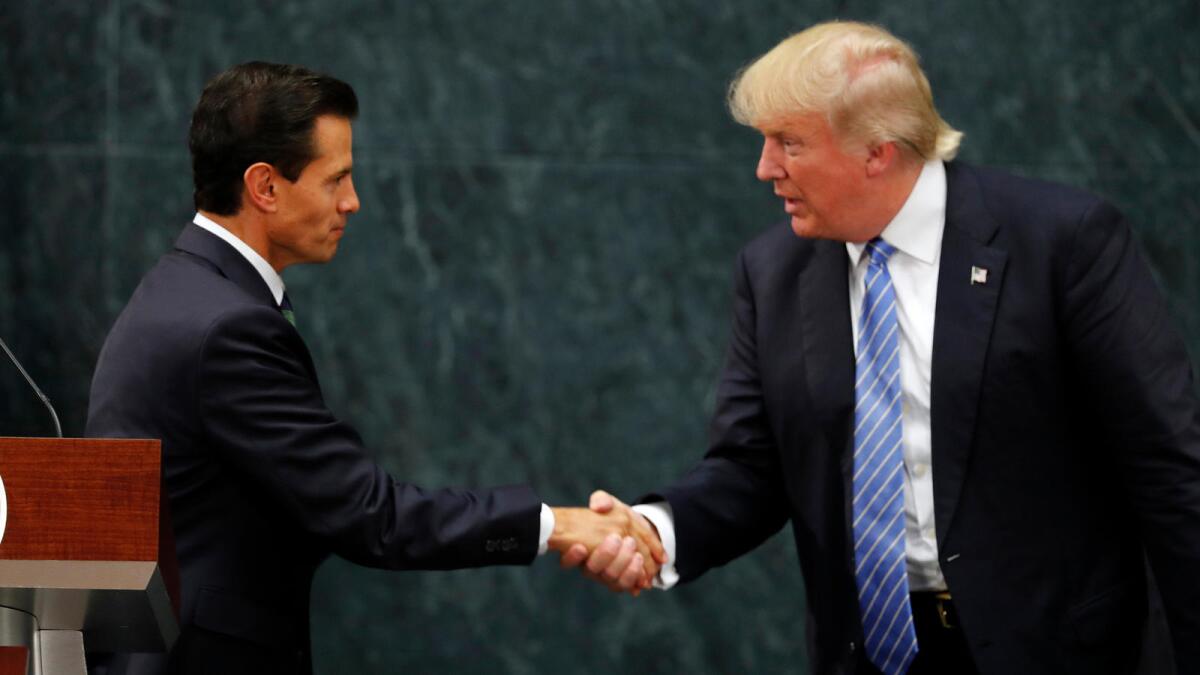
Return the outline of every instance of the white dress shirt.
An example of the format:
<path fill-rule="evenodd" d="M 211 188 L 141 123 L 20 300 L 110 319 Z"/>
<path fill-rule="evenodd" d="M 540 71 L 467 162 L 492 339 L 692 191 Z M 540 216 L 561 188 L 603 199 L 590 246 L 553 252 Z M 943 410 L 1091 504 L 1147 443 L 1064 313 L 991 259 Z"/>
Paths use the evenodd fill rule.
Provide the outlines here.
<path fill-rule="evenodd" d="M 930 416 L 932 351 L 938 275 L 947 193 L 945 168 L 940 160 L 926 163 L 906 202 L 880 235 L 898 250 L 887 260 L 896 298 L 900 337 L 906 541 L 906 554 L 910 591 L 946 590 L 946 584 L 938 563 L 934 519 Z M 668 559 L 655 582 L 656 587 L 667 589 L 678 583 L 673 518 L 669 504 L 661 502 L 633 507 L 651 521 L 658 530 Z M 846 243 L 850 261 L 849 284 L 850 312 L 856 352 L 866 269 L 865 244 Z"/>
<path fill-rule="evenodd" d="M 278 306 L 282 304 L 285 286 L 281 276 L 265 259 L 246 243 L 224 227 L 200 213 L 196 213 L 193 220 L 196 225 L 228 243 L 246 259 L 258 272 L 270 290 Z M 547 552 L 549 539 L 555 526 L 555 518 L 550 508 L 544 502 L 541 506 L 539 525 L 539 556 Z"/>
<path fill-rule="evenodd" d="M 232 246 L 236 250 L 256 269 L 270 290 L 277 305 L 281 305 L 285 289 L 285 285 L 279 273 L 257 252 L 242 240 L 220 224 L 197 212 L 194 217 L 193 223 L 216 236 Z"/>

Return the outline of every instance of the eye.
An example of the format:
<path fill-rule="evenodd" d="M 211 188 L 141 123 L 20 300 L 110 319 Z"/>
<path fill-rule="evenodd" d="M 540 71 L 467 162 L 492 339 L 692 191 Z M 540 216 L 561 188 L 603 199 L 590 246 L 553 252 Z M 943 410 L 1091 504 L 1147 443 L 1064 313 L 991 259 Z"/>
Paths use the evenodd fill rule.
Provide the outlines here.
<path fill-rule="evenodd" d="M 791 153 L 799 151 L 803 146 L 803 142 L 799 139 L 792 137 L 783 137 L 781 143 L 785 151 Z"/>

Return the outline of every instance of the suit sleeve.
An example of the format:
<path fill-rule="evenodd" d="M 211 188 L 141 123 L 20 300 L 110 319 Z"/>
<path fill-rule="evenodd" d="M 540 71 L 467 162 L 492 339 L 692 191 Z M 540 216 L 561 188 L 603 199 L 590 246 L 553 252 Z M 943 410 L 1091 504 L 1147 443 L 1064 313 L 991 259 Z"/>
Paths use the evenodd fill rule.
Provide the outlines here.
<path fill-rule="evenodd" d="M 359 564 L 397 569 L 445 569 L 532 562 L 538 547 L 540 501 L 528 487 L 518 486 L 479 491 L 448 489 L 429 490 L 393 479 L 365 453 L 358 433 L 327 410 L 317 383 L 306 368 L 307 352 L 300 338 L 279 313 L 265 307 L 245 307 L 226 314 L 210 326 L 202 350 L 195 395 L 208 446 L 255 489 L 263 492 L 304 530 L 321 539 L 337 554 Z"/>
<path fill-rule="evenodd" d="M 1148 558 L 1162 592 L 1180 672 L 1200 672 L 1200 420 L 1191 367 L 1185 346 L 1169 320 L 1166 303 L 1119 212 L 1102 202 L 1085 214 L 1076 231 L 1068 275 L 1064 317 L 1072 370 L 1088 395 L 1092 420 L 1119 468 L 1128 500 L 1135 511 Z"/>
<path fill-rule="evenodd" d="M 744 252 L 739 256 L 735 278 L 732 333 L 717 391 L 717 399 L 710 430 L 710 447 L 704 459 L 673 486 L 648 496 L 642 501 L 669 501 L 674 516 L 677 551 L 676 567 L 684 583 L 757 547 L 787 522 L 787 510 L 778 452 L 767 418 L 759 373 L 760 362 L 756 341 L 756 307 Z"/>

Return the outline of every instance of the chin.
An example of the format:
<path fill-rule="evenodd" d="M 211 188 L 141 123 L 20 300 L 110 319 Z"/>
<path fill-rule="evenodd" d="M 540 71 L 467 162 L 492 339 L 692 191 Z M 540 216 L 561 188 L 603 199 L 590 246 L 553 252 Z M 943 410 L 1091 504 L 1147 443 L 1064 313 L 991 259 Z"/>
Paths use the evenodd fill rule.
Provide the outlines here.
<path fill-rule="evenodd" d="M 796 236 L 803 238 L 822 238 L 818 227 L 811 220 L 794 217 L 790 221 L 791 228 Z"/>
<path fill-rule="evenodd" d="M 337 247 L 335 246 L 320 252 L 314 252 L 307 262 L 314 264 L 322 264 L 329 263 L 336 255 L 337 251 Z"/>

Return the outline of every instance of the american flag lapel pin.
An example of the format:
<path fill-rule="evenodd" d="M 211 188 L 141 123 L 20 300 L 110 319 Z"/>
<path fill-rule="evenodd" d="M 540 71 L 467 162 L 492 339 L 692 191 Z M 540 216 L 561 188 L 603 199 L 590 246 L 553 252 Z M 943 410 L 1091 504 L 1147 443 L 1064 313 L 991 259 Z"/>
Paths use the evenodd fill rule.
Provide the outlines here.
<path fill-rule="evenodd" d="M 972 266 L 970 279 L 971 285 L 977 285 L 975 284 L 983 285 L 987 283 L 988 269 L 976 266 Z"/>

